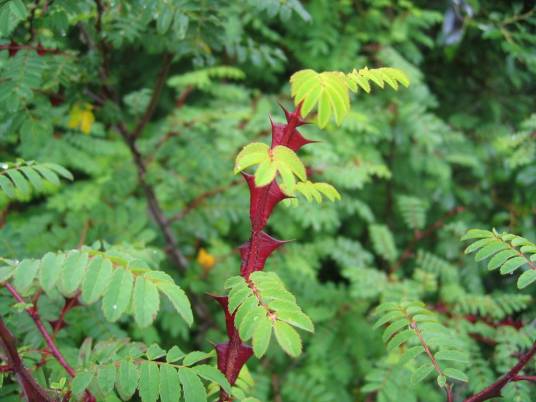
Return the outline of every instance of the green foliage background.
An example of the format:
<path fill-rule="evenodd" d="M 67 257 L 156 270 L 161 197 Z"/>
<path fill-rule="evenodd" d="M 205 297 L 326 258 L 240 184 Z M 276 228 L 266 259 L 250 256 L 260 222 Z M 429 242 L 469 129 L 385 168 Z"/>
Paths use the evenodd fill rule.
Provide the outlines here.
<path fill-rule="evenodd" d="M 111 324 L 104 319 L 99 304 L 71 309 L 56 340 L 75 369 L 87 367 L 78 350 L 88 353 L 87 337 L 94 342 L 128 338 L 168 350 L 177 344 L 183 351 L 205 350 L 224 339 L 224 315 L 206 293 L 223 293 L 224 280 L 239 273 L 238 245 L 248 239 L 248 188 L 231 172 L 238 149 L 252 141 L 267 142 L 270 126 L 268 116 L 283 121 L 277 103 L 291 107 L 288 77 L 299 69 L 350 71 L 354 68 L 388 66 L 404 70 L 411 80 L 409 89 L 373 91 L 373 97 L 359 92 L 340 128 L 332 122 L 322 130 L 313 125 L 302 128 L 305 135 L 323 143 L 303 150 L 303 159 L 315 179 L 333 184 L 343 196 L 337 203 L 301 203 L 299 207 L 278 207 L 270 221 L 270 232 L 280 239 L 296 239 L 268 260 L 267 270 L 277 272 L 314 324 L 316 333 L 303 335 L 303 354 L 294 360 L 273 344 L 264 358 L 247 362 L 253 383 L 245 375 L 239 384 L 245 394 L 266 401 L 442 401 L 444 396 L 432 377 L 415 385 L 408 380 L 417 366 L 399 364 L 397 350 L 387 353 L 379 330 L 373 329 L 373 308 L 383 301 L 420 300 L 437 313 L 470 354 L 469 383 L 455 382 L 456 401 L 481 389 L 508 370 L 535 339 L 534 285 L 518 292 L 515 278 L 487 272 L 486 265 L 464 256 L 461 238 L 468 228 L 497 229 L 535 240 L 536 158 L 536 12 L 530 2 L 469 1 L 474 15 L 463 14 L 463 36 L 457 43 L 446 45 L 442 26 L 448 2 L 378 0 L 244 1 L 31 1 L 0 1 L 0 160 L 8 164 L 20 160 L 59 164 L 72 172 L 75 180 L 18 188 L 13 198 L 0 194 L 0 256 L 6 259 L 40 258 L 49 251 L 70 250 L 83 244 L 116 248 L 169 275 L 210 313 L 211 321 L 200 320 L 194 307 L 195 324 L 189 328 L 167 301 L 150 327 L 142 328 L 128 315 Z M 141 177 L 152 189 L 180 249 L 189 264 L 180 270 L 166 254 L 167 240 L 148 210 L 148 198 L 128 143 L 120 134 L 121 126 L 133 131 L 147 109 L 157 79 L 167 62 L 169 70 L 152 116 L 135 142 L 146 168 Z M 43 344 L 29 317 L 13 307 L 14 301 L 3 288 L 0 292 L 0 312 L 26 352 L 25 361 L 30 367 L 40 359 L 30 352 Z M 535 389 L 525 382 L 513 382 L 504 389 L 504 401 L 534 401 Z M 64 300 L 43 294 L 38 301 L 45 321 L 56 321 Z M 36 375 L 48 387 L 66 374 L 51 360 Z M 17 400 L 17 388 L 7 376 L 0 391 L 2 400 Z M 76 109 L 85 118 L 95 117 L 88 133 L 82 132 Z M 198 257 L 201 248 L 216 259 L 213 265 Z"/>

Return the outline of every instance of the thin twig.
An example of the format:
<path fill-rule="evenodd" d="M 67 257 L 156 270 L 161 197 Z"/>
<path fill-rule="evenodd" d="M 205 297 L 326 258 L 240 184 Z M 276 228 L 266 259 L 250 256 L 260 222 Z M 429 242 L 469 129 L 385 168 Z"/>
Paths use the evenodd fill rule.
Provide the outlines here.
<path fill-rule="evenodd" d="M 3 50 L 17 51 L 26 49 L 27 50 L 33 50 L 41 53 L 44 54 L 48 53 L 49 54 L 54 54 L 63 55 L 67 54 L 63 52 L 58 49 L 45 48 L 41 46 L 24 45 L 12 44 L 8 44 L 6 45 L 0 45 L 0 51 Z"/>
<path fill-rule="evenodd" d="M 162 66 L 158 74 L 154 89 L 153 90 L 151 98 L 147 107 L 142 117 L 130 135 L 134 139 L 138 138 L 146 124 L 149 122 L 153 115 L 159 100 L 161 92 L 168 74 L 169 70 L 173 57 L 170 53 L 165 53 L 163 59 Z"/>
<path fill-rule="evenodd" d="M 162 233 L 166 243 L 166 251 L 174 263 L 181 271 L 185 272 L 188 262 L 179 249 L 177 241 L 167 222 L 167 220 L 156 197 L 153 187 L 146 181 L 146 167 L 140 152 L 135 141 L 135 137 L 129 134 L 126 128 L 120 123 L 117 128 L 129 148 L 138 172 L 138 180 L 145 194 L 148 204 L 150 212 L 152 216 Z"/>
<path fill-rule="evenodd" d="M 33 305 L 24 309 L 32 319 L 45 341 L 51 353 L 70 376 L 75 377 L 77 372 L 69 365 L 45 327 L 41 319 L 38 311 L 36 307 Z M 26 304 L 25 300 L 23 298 L 11 284 L 5 283 L 5 287 L 19 303 Z M 85 393 L 86 394 L 85 401 L 95 401 L 94 397 L 87 389 Z"/>
<path fill-rule="evenodd" d="M 194 88 L 192 85 L 188 85 L 179 96 L 176 101 L 176 108 L 180 108 L 183 107 L 189 95 L 193 92 Z"/>
<path fill-rule="evenodd" d="M 444 376 L 444 374 L 431 351 L 426 343 L 422 334 L 415 321 L 412 321 L 410 326 L 415 332 L 421 344 L 432 363 L 436 372 L 440 375 Z M 448 383 L 445 383 L 445 389 L 447 397 L 447 402 L 453 402 L 452 385 Z"/>
<path fill-rule="evenodd" d="M 512 381 L 527 381 L 536 382 L 536 376 L 519 375 L 512 378 Z"/>

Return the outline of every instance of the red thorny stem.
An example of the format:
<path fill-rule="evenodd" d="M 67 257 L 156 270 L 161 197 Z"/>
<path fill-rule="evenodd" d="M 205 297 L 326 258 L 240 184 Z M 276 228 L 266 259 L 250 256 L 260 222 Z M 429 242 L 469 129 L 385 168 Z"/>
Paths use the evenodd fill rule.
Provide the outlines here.
<path fill-rule="evenodd" d="M 242 261 L 240 273 L 247 282 L 251 273 L 263 269 L 266 260 L 273 251 L 285 242 L 274 239 L 265 233 L 263 229 L 276 204 L 287 197 L 281 190 L 275 179 L 269 184 L 263 187 L 255 187 L 253 176 L 244 173 L 244 177 L 250 188 L 250 211 L 251 233 L 249 241 L 240 247 Z M 252 354 L 252 350 L 250 346 L 243 343 L 234 324 L 234 315 L 229 314 L 227 306 L 227 297 L 215 297 L 224 309 L 226 316 L 227 330 L 229 341 L 225 343 L 216 345 L 218 360 L 218 366 L 232 386 L 235 382 L 238 374 L 243 366 Z M 287 120 L 287 124 L 277 124 L 272 122 L 272 140 L 271 149 L 280 145 L 289 147 L 294 151 L 311 142 L 303 138 L 296 128 L 306 123 L 301 119 L 300 104 L 294 112 L 290 113 L 283 108 Z M 232 397 L 222 390 L 220 394 L 220 402 L 232 401 Z"/>

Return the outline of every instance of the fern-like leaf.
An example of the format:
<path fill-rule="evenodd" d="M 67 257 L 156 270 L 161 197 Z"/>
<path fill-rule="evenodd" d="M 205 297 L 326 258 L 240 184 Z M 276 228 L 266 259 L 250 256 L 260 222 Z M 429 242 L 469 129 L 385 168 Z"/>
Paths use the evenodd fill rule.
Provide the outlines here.
<path fill-rule="evenodd" d="M 123 314 L 131 311 L 139 327 L 146 327 L 153 322 L 160 307 L 160 295 L 166 296 L 175 309 L 190 326 L 193 320 L 190 303 L 183 290 L 164 272 L 150 269 L 143 261 L 112 250 L 105 252 L 84 248 L 85 249 L 56 253 L 47 253 L 40 259 L 25 259 L 21 261 L 0 260 L 0 283 L 11 281 L 17 290 L 23 295 L 33 294 L 39 288 L 51 295 L 59 293 L 68 298 L 80 292 L 80 301 L 88 306 L 102 299 L 102 310 L 106 319 L 112 322 L 117 321 Z"/>
<path fill-rule="evenodd" d="M 465 250 L 466 255 L 475 252 L 475 261 L 489 260 L 487 265 L 489 270 L 499 269 L 502 275 L 512 274 L 517 270 L 523 267 L 527 269 L 518 277 L 517 286 L 521 290 L 536 281 L 536 244 L 523 237 L 508 233 L 499 234 L 496 230 L 491 231 L 476 229 L 470 229 L 461 239 L 473 241 Z"/>
<path fill-rule="evenodd" d="M 435 371 L 437 375 L 437 381 L 440 387 L 448 387 L 447 378 L 463 381 L 467 381 L 467 377 L 461 370 L 469 361 L 468 353 L 464 350 L 463 345 L 449 330 L 440 323 L 436 314 L 425 308 L 424 304 L 418 301 L 396 303 L 384 303 L 377 308 L 376 313 L 379 317 L 374 325 L 375 329 L 386 325 L 383 338 L 389 352 L 399 348 L 403 345 L 407 345 L 401 359 L 401 363 L 412 361 L 424 353 L 429 359 L 415 371 L 412 378 L 415 383 L 423 380 Z M 432 352 L 433 348 L 437 352 Z"/>
<path fill-rule="evenodd" d="M 19 194 L 25 196 L 29 194 L 32 188 L 38 191 L 42 191 L 46 183 L 57 185 L 60 183 L 59 176 L 69 180 L 73 180 L 72 174 L 66 169 L 59 165 L 52 163 L 38 163 L 31 161 L 19 161 L 15 163 L 0 163 L 0 190 L 10 198 L 15 198 Z"/>

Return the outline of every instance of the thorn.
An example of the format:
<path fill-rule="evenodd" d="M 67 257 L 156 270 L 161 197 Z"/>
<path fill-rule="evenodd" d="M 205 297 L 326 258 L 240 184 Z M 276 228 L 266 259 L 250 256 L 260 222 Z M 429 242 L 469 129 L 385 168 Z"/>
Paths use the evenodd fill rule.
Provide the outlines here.
<path fill-rule="evenodd" d="M 287 122 L 289 122 L 291 118 L 291 114 L 282 104 L 278 102 L 278 103 L 280 107 L 283 111 L 285 115 Z"/>

